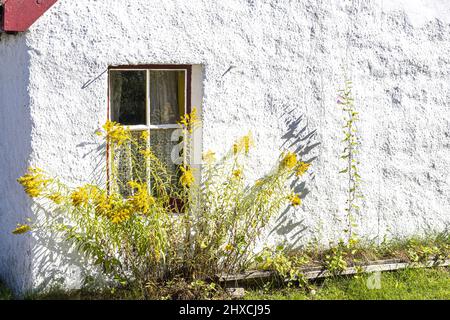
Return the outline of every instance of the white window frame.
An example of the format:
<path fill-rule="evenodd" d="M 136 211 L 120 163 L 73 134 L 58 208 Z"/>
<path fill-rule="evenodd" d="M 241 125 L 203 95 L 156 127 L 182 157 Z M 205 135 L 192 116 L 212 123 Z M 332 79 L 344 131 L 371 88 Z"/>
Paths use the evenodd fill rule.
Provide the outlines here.
<path fill-rule="evenodd" d="M 146 144 L 151 147 L 151 130 L 182 129 L 182 126 L 176 123 L 174 124 L 163 124 L 157 125 L 151 124 L 151 110 L 150 87 L 150 71 L 184 71 L 185 80 L 184 97 L 185 104 L 184 107 L 184 114 L 179 116 L 183 116 L 190 112 L 191 104 L 190 106 L 191 97 L 188 96 L 191 91 L 190 89 L 192 76 L 192 66 L 188 65 L 178 68 L 175 64 L 172 68 L 148 65 L 150 66 L 110 67 L 108 70 L 108 120 L 112 122 L 112 105 L 111 100 L 112 94 L 111 77 L 110 75 L 111 71 L 146 71 L 146 125 L 123 125 L 132 132 L 148 131 L 149 137 Z M 183 163 L 184 165 L 188 164 L 187 154 L 184 151 L 183 156 Z M 184 139 L 184 150 L 187 150 L 187 139 Z M 113 159 L 109 159 L 108 167 L 111 168 Z M 110 178 L 108 173 L 108 175 L 108 181 Z"/>

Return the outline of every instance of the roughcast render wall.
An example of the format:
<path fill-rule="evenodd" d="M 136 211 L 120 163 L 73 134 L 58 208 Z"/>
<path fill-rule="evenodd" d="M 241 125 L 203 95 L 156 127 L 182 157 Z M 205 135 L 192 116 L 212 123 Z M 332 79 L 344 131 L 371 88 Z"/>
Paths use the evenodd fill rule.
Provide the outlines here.
<path fill-rule="evenodd" d="M 106 70 L 109 65 L 167 63 L 203 65 L 203 149 L 223 153 L 236 137 L 251 131 L 257 143 L 250 160 L 249 180 L 255 179 L 274 165 L 281 150 L 296 150 L 313 165 L 307 177 L 294 185 L 305 201 L 301 208 L 287 210 L 274 220 L 269 242 L 286 241 L 295 246 L 314 240 L 324 243 L 340 237 L 345 226 L 344 206 L 345 176 L 338 174 L 343 164 L 338 158 L 342 148 L 342 113 L 336 102 L 336 92 L 343 85 L 344 69 L 353 81 L 360 121 L 362 191 L 365 196 L 357 222 L 359 234 L 378 241 L 385 237 L 404 236 L 442 230 L 450 223 L 449 173 L 450 161 L 450 2 L 444 0 L 340 1 L 199 0 L 183 1 L 170 0 L 74 1 L 61 0 L 25 34 L 2 37 L 0 43 L 1 162 L 0 207 L 0 274 L 18 292 L 44 284 L 50 279 L 65 279 L 68 285 L 76 285 L 79 274 L 75 259 L 60 258 L 51 242 L 38 241 L 34 246 L 30 235 L 18 240 L 7 232 L 26 215 L 33 215 L 15 180 L 29 164 L 37 165 L 73 185 L 98 178 L 95 174 L 104 163 L 98 152 L 102 147 L 99 140 L 91 134 L 106 120 L 107 79 Z"/>

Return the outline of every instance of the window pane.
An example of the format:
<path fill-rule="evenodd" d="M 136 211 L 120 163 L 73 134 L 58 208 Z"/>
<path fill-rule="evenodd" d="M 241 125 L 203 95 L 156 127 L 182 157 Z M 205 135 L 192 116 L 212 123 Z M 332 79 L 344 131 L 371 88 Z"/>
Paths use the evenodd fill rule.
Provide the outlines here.
<path fill-rule="evenodd" d="M 157 186 L 151 174 L 150 169 L 143 153 L 149 146 L 152 152 L 164 166 L 169 176 L 159 176 L 164 181 L 171 176 L 171 188 L 178 186 L 180 174 L 179 165 L 183 163 L 182 152 L 182 136 L 173 133 L 176 131 L 181 133 L 181 130 L 175 129 L 155 129 L 150 131 L 150 141 L 142 139 L 142 131 L 132 132 L 132 139 L 118 148 L 114 154 L 115 169 L 114 174 L 116 178 L 116 186 L 117 190 L 122 196 L 127 197 L 132 194 L 132 190 L 127 183 L 130 181 L 145 182 L 149 181 L 152 189 Z"/>
<path fill-rule="evenodd" d="M 124 125 L 139 125 L 146 124 L 146 71 L 126 71 L 110 70 L 110 85 L 111 89 L 110 93 L 111 111 L 111 118 L 112 120 Z"/>
<path fill-rule="evenodd" d="M 182 148 L 178 145 L 181 143 L 181 139 L 178 141 L 172 141 L 172 134 L 177 129 L 162 129 L 160 130 L 150 130 L 150 146 L 152 151 L 155 155 L 166 167 L 168 171 L 173 177 L 174 181 L 171 181 L 176 184 L 178 179 L 178 168 L 181 163 L 179 160 L 180 153 L 182 152 Z"/>
<path fill-rule="evenodd" d="M 176 124 L 180 117 L 180 115 L 184 115 L 185 111 L 185 71 L 150 71 L 150 119 L 152 125 L 167 124 Z"/>
<path fill-rule="evenodd" d="M 134 181 L 142 183 L 147 182 L 148 173 L 147 172 L 146 161 L 142 152 L 142 151 L 146 149 L 148 145 L 148 141 L 142 138 L 142 132 L 132 132 L 132 140 L 124 144 L 115 152 L 115 159 L 117 171 L 117 182 L 118 192 L 125 197 L 130 196 L 132 191 L 128 184 L 129 181 Z"/>

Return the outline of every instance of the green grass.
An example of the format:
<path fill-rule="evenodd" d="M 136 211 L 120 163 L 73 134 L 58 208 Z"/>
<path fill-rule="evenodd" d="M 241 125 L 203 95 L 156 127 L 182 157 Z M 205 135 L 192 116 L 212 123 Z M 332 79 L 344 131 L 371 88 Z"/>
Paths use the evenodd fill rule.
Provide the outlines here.
<path fill-rule="evenodd" d="M 409 269 L 392 272 L 385 272 L 380 274 L 381 278 L 379 289 L 368 289 L 368 283 L 374 283 L 374 276 L 364 275 L 358 278 L 352 277 L 342 277 L 328 278 L 322 282 L 313 284 L 309 291 L 299 288 L 290 288 L 266 290 L 259 289 L 247 292 L 245 299 L 280 300 L 394 300 L 398 299 L 403 300 L 428 300 L 437 299 L 450 300 L 450 268 L 436 268 L 434 269 Z M 107 297 L 97 296 L 88 297 L 76 295 L 71 296 L 66 293 L 62 293 L 58 296 L 53 295 L 36 297 L 33 299 L 101 299 Z M 0 283 L 0 300 L 5 300 L 12 299 L 12 295 L 10 291 Z"/>
<path fill-rule="evenodd" d="M 352 277 L 343 277 L 329 278 L 319 284 L 314 284 L 311 291 L 290 288 L 269 290 L 256 290 L 248 292 L 245 299 L 284 300 L 432 300 L 437 299 L 450 300 L 450 268 L 437 268 L 435 269 L 409 269 L 393 272 L 385 272 L 381 274 L 380 289 L 368 289 L 368 282 L 373 284 L 373 281 L 368 281 L 369 275 L 364 275 L 358 278 Z"/>
<path fill-rule="evenodd" d="M 0 300 L 8 300 L 12 299 L 12 295 L 9 289 L 7 289 L 0 281 Z"/>

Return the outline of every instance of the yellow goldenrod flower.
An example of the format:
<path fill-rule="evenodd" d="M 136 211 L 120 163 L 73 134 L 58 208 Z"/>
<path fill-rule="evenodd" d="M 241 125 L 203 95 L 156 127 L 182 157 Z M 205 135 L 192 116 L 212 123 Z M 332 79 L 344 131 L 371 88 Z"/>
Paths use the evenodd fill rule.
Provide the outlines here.
<path fill-rule="evenodd" d="M 149 132 L 147 131 L 142 131 L 140 137 L 142 140 L 147 141 L 148 141 L 149 136 Z"/>
<path fill-rule="evenodd" d="M 19 234 L 23 234 L 29 231 L 31 231 L 31 227 L 29 225 L 25 224 L 24 225 L 18 224 L 16 229 L 12 231 L 12 233 L 17 235 Z"/>
<path fill-rule="evenodd" d="M 238 169 L 236 170 L 235 170 L 232 172 L 233 176 L 234 177 L 238 179 L 242 178 L 242 170 Z"/>
<path fill-rule="evenodd" d="M 211 164 L 215 162 L 216 160 L 215 153 L 213 151 L 209 150 L 203 154 L 203 159 L 206 163 Z"/>
<path fill-rule="evenodd" d="M 238 142 L 235 142 L 233 145 L 233 154 L 236 155 L 238 154 L 240 150 Z"/>
<path fill-rule="evenodd" d="M 297 169 L 296 174 L 296 176 L 300 177 L 306 173 L 309 168 L 311 164 L 303 162 L 300 162 L 300 164 Z"/>
<path fill-rule="evenodd" d="M 123 144 L 126 141 L 130 139 L 130 131 L 121 125 L 115 122 L 107 121 L 103 127 L 105 131 L 107 139 L 108 139 L 111 143 L 116 144 L 119 146 Z"/>
<path fill-rule="evenodd" d="M 150 160 L 150 159 L 154 159 L 155 157 L 155 156 L 152 150 L 148 148 L 144 150 L 140 150 L 139 153 L 143 155 L 145 159 Z"/>
<path fill-rule="evenodd" d="M 126 207 L 127 206 L 123 206 L 114 211 L 111 220 L 112 223 L 117 224 L 121 223 L 127 220 L 131 217 L 131 212 L 130 208 Z"/>
<path fill-rule="evenodd" d="M 147 183 L 140 183 L 133 181 L 128 182 L 128 184 L 131 188 L 135 189 L 135 194 L 128 199 L 135 211 L 139 212 L 145 215 L 149 212 L 151 205 L 155 204 L 155 200 L 148 192 Z"/>
<path fill-rule="evenodd" d="M 255 181 L 255 186 L 261 186 L 263 183 L 264 182 L 263 179 L 259 179 Z"/>
<path fill-rule="evenodd" d="M 254 143 L 251 133 L 250 131 L 246 136 L 242 137 L 241 142 L 243 146 L 243 148 L 245 152 L 245 154 L 248 154 L 250 149 L 250 147 L 252 147 Z"/>
<path fill-rule="evenodd" d="M 248 154 L 251 147 L 253 146 L 254 142 L 250 131 L 247 135 L 240 138 L 233 144 L 233 154 L 236 155 L 243 151 L 244 151 L 245 154 Z"/>
<path fill-rule="evenodd" d="M 45 177 L 42 170 L 38 168 L 34 168 L 30 167 L 25 175 L 16 180 L 24 187 L 24 191 L 31 197 L 39 197 L 43 192 L 45 188 L 52 180 Z"/>
<path fill-rule="evenodd" d="M 197 126 L 200 121 L 198 118 L 197 113 L 197 109 L 194 107 L 191 113 L 183 115 L 178 122 L 179 126 L 180 125 L 190 133 L 192 133 L 194 128 Z"/>
<path fill-rule="evenodd" d="M 93 196 L 93 201 L 96 215 L 101 216 L 110 217 L 112 214 L 112 210 L 117 199 L 121 198 L 115 194 L 108 196 L 106 192 L 102 190 L 103 191 L 95 192 Z"/>
<path fill-rule="evenodd" d="M 284 157 L 282 161 L 282 167 L 289 169 L 293 169 L 297 164 L 298 160 L 297 159 L 297 155 L 291 152 L 288 152 Z"/>
<path fill-rule="evenodd" d="M 76 207 L 87 206 L 89 201 L 89 194 L 87 188 L 88 187 L 80 187 L 76 189 L 76 190 L 72 192 L 70 198 L 71 196 L 72 204 Z"/>
<path fill-rule="evenodd" d="M 297 206 L 301 205 L 302 202 L 300 197 L 298 195 L 294 194 L 289 197 L 289 201 L 290 201 L 292 206 Z"/>
<path fill-rule="evenodd" d="M 57 192 L 54 193 L 49 195 L 48 198 L 49 199 L 54 202 L 54 203 L 59 205 L 60 204 L 63 202 L 64 198 L 61 193 Z"/>
<path fill-rule="evenodd" d="M 185 166 L 180 166 L 180 170 L 182 171 L 182 174 L 180 178 L 180 183 L 181 183 L 183 187 L 187 187 L 189 188 L 194 182 L 195 181 L 192 169 L 188 168 L 183 167 Z"/>

